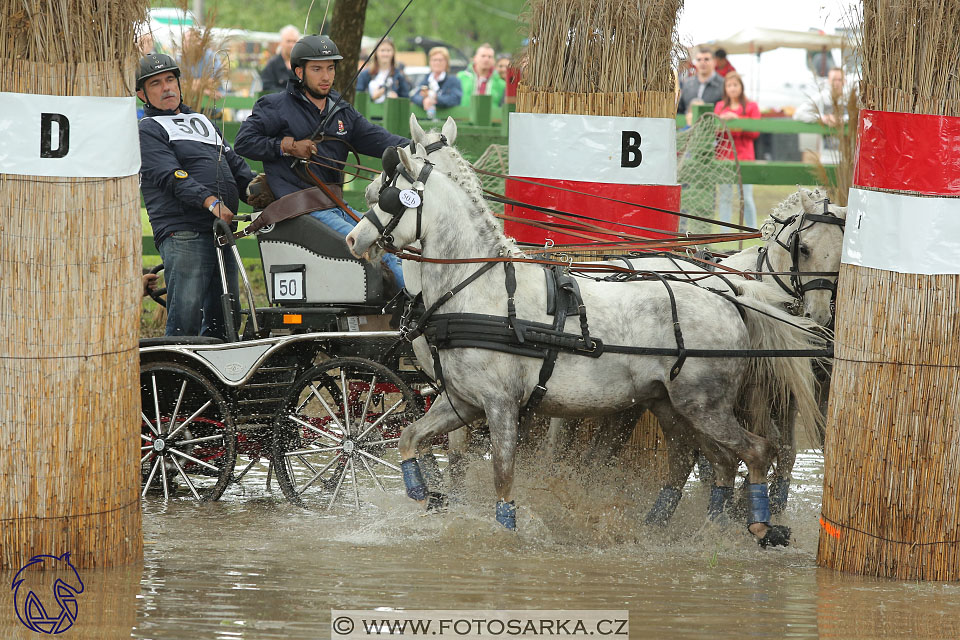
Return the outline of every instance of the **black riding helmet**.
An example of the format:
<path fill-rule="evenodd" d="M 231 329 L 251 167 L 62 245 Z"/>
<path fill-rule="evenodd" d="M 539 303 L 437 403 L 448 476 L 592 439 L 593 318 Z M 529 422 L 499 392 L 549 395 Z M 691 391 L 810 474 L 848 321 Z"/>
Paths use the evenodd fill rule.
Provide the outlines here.
<path fill-rule="evenodd" d="M 169 55 L 152 53 L 140 58 L 139 63 L 136 84 L 136 90 L 142 90 L 145 80 L 150 77 L 165 72 L 172 71 L 179 80 L 181 74 L 178 65 Z"/>
<path fill-rule="evenodd" d="M 158 74 L 166 72 L 173 72 L 179 84 L 181 73 L 179 68 L 173 58 L 165 54 L 161 54 L 151 53 L 141 58 L 139 62 L 136 83 L 136 91 L 144 90 L 144 84 L 147 79 Z M 145 104 L 150 107 L 155 107 L 150 103 L 145 91 L 143 99 Z"/>
<path fill-rule="evenodd" d="M 327 35 L 308 35 L 301 38 L 294 46 L 291 52 L 291 67 L 295 67 L 302 66 L 305 61 L 312 60 L 332 60 L 336 61 L 344 59 L 335 43 Z"/>

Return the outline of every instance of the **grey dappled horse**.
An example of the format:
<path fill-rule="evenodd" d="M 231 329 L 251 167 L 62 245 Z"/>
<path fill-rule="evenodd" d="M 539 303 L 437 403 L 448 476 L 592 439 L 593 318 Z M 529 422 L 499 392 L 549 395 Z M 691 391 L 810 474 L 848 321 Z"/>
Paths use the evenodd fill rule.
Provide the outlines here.
<path fill-rule="evenodd" d="M 846 208 L 830 204 L 824 209 L 825 192 L 799 189 L 779 205 L 761 227 L 765 243 L 747 249 L 722 260 L 721 264 L 745 272 L 761 271 L 789 273 L 792 269 L 800 273 L 835 273 L 839 271 Z M 759 277 L 773 291 L 791 289 L 794 300 L 793 309 L 826 328 L 832 324 L 836 276 L 809 275 L 787 276 L 764 275 Z M 788 497 L 791 475 L 796 459 L 797 408 L 791 401 L 784 406 L 774 406 L 766 432 L 777 444 L 776 465 L 770 488 L 771 506 L 776 513 L 784 508 Z M 628 440 L 636 423 L 636 416 L 613 416 L 598 422 L 585 462 L 588 467 L 613 457 Z M 671 471 L 654 507 L 648 516 L 648 523 L 662 524 L 673 514 L 682 494 L 682 488 L 694 463 L 692 452 L 680 450 L 672 442 L 666 442 L 670 455 L 680 457 L 684 463 L 671 464 Z M 718 469 L 709 509 L 712 518 L 718 517 L 732 497 L 733 480 L 736 469 Z M 826 409 L 829 386 L 829 364 L 819 361 L 825 375 L 817 387 L 819 413 L 815 430 L 806 434 L 809 441 L 819 441 L 822 437 L 821 425 Z M 561 422 L 552 420 L 550 434 L 552 451 L 562 451 L 571 438 L 571 428 Z M 731 282 L 740 282 L 744 276 L 721 272 Z M 722 287 L 715 277 L 703 281 L 705 286 Z M 637 260 L 638 268 L 649 268 L 650 260 Z M 685 264 L 685 270 L 696 271 L 701 267 Z M 657 265 L 656 269 L 667 269 L 668 265 Z M 812 425 L 807 419 L 800 424 Z"/>
<path fill-rule="evenodd" d="M 762 226 L 764 243 L 724 259 L 722 263 L 739 271 L 767 271 L 787 273 L 792 269 L 801 273 L 834 272 L 839 270 L 842 236 L 846 208 L 829 205 L 829 213 L 835 220 L 823 220 L 825 191 L 800 188 L 780 204 Z M 837 278 L 816 275 L 780 276 L 765 275 L 759 278 L 775 290 L 782 289 L 795 296 L 792 307 L 825 327 L 832 322 L 832 305 Z M 457 128 L 452 118 L 448 118 L 440 131 L 425 132 L 412 114 L 410 119 L 411 139 L 427 150 L 426 158 L 447 175 L 461 175 L 478 194 L 481 189 L 479 179 L 455 147 Z M 791 473 L 796 460 L 795 409 L 791 403 L 786 407 L 774 407 L 772 422 L 768 423 L 766 433 L 777 445 L 776 469 L 771 482 L 772 508 L 781 510 L 787 501 Z M 599 420 L 586 457 L 587 466 L 611 459 L 628 439 L 641 412 L 632 411 Z M 650 523 L 664 523 L 677 506 L 688 471 L 683 477 L 670 477 L 648 519 Z M 687 270 L 708 273 L 704 264 L 656 256 L 631 258 L 634 268 L 657 271 Z M 548 432 L 548 451 L 568 450 L 575 424 L 555 418 Z M 717 480 L 730 483 L 714 488 L 711 497 L 710 516 L 718 517 L 732 494 L 733 470 L 721 470 Z M 457 463 L 466 447 L 467 429 L 459 429 L 450 434 L 450 470 L 453 481 L 462 472 Z M 719 271 L 721 277 L 686 276 L 699 279 L 706 286 L 731 292 L 729 282 L 743 280 L 739 275 Z M 405 280 L 411 293 L 419 293 L 420 269 L 417 262 L 404 261 Z M 422 338 L 418 338 L 413 346 L 426 370 L 433 371 L 428 348 Z M 368 204 L 375 204 L 382 177 L 367 189 Z M 828 384 L 818 386 L 821 410 L 825 412 Z M 691 451 L 672 453 L 692 467 Z M 683 474 L 681 463 L 675 476 Z"/>
<path fill-rule="evenodd" d="M 750 531 L 764 544 L 786 544 L 789 533 L 783 528 L 771 528 L 765 477 L 777 447 L 740 426 L 734 408 L 740 401 L 747 409 L 745 416 L 762 415 L 772 402 L 794 396 L 803 416 L 815 416 L 814 380 L 808 360 L 797 358 L 689 358 L 677 376 L 670 379 L 677 356 L 644 356 L 605 352 L 597 358 L 562 352 L 539 409 L 544 415 L 580 417 L 618 413 L 635 406 L 653 410 L 670 436 L 702 450 L 714 464 L 734 467 L 742 459 L 750 470 Z M 408 495 L 425 503 L 428 491 L 415 456 L 427 440 L 485 415 L 490 429 L 498 521 L 511 529 L 516 525 L 512 491 L 519 413 L 537 382 L 541 359 L 478 348 L 457 348 L 439 351 L 446 387 L 426 415 L 405 429 L 399 443 Z M 517 248 L 502 232 L 469 179 L 436 171 L 423 183 L 396 176 L 396 187 L 422 189 L 422 208 L 399 210 L 397 221 L 377 204 L 346 238 L 352 252 L 378 258 L 381 229 L 396 224 L 391 233 L 395 245 L 403 246 L 420 239 L 424 258 L 461 259 L 513 256 Z M 743 294 L 736 303 L 690 284 L 673 284 L 672 291 L 687 349 L 733 350 L 822 348 L 822 342 L 808 330 L 814 323 L 789 317 L 780 307 L 788 301 L 788 295 L 762 294 L 777 301 L 773 306 Z M 669 290 L 660 281 L 610 282 L 582 280 L 579 288 L 590 317 L 591 333 L 609 345 L 676 348 Z M 503 268 L 496 265 L 444 302 L 443 314 L 473 313 L 503 317 L 507 307 Z M 516 276 L 516 316 L 528 321 L 548 323 L 544 270 L 537 265 L 512 262 Z M 477 271 L 476 263 L 426 263 L 421 266 L 423 299 L 428 307 Z M 399 149 L 400 164 L 409 176 L 421 176 L 424 162 Z M 746 293 L 765 284 L 746 281 L 736 287 Z M 565 330 L 576 330 L 578 321 L 571 320 Z"/>

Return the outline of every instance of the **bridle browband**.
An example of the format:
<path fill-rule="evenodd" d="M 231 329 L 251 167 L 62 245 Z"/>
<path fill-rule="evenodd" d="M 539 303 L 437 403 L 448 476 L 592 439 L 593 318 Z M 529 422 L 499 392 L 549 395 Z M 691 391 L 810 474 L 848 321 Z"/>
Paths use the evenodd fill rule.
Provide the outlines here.
<path fill-rule="evenodd" d="M 817 223 L 837 225 L 843 230 L 846 222 L 829 211 L 829 198 L 823 198 L 823 214 L 812 214 L 808 213 L 796 214 L 781 220 L 771 214 L 771 218 L 780 226 L 773 240 L 788 252 L 791 258 L 790 275 L 790 286 L 786 284 L 775 271 L 771 262 L 767 248 L 763 247 L 759 250 L 756 271 L 761 272 L 765 270 L 771 271 L 775 282 L 787 293 L 800 301 L 806 292 L 816 290 L 831 290 L 831 298 L 835 301 L 837 288 L 836 281 L 823 278 L 818 278 L 805 282 L 801 281 L 799 265 L 800 234 Z M 784 242 L 779 235 L 799 218 L 800 222 Z"/>

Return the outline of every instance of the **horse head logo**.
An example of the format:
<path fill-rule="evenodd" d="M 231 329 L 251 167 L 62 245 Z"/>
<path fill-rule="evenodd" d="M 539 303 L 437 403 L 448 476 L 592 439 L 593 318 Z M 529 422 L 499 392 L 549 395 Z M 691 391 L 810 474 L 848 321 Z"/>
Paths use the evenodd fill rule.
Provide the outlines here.
<path fill-rule="evenodd" d="M 46 634 L 59 634 L 70 628 L 76 620 L 78 611 L 77 597 L 85 588 L 76 569 L 70 561 L 70 554 L 67 552 L 60 556 L 42 555 L 35 556 L 17 572 L 11 587 L 14 592 L 14 601 L 18 618 L 25 626 L 33 631 Z M 57 577 L 52 586 L 53 597 L 59 608 L 52 606 L 48 609 L 32 587 L 34 586 L 43 593 L 51 587 L 40 588 L 42 573 L 36 569 L 56 570 L 65 574 Z"/>

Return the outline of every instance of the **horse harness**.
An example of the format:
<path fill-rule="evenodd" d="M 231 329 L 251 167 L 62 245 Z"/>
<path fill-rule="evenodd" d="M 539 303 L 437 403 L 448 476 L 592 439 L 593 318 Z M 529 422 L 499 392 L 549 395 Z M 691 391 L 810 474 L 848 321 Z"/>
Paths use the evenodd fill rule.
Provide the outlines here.
<path fill-rule="evenodd" d="M 461 348 L 478 348 L 542 359 L 538 380 L 520 414 L 521 421 L 537 409 L 544 396 L 560 352 L 596 358 L 605 353 L 672 357 L 676 358 L 669 375 L 671 381 L 677 377 L 688 357 L 819 357 L 833 355 L 823 350 L 738 350 L 687 349 L 684 343 L 675 296 L 669 281 L 675 279 L 653 271 L 635 273 L 631 279 L 658 280 L 665 286 L 670 304 L 672 324 L 676 347 L 646 347 L 605 344 L 601 339 L 590 335 L 587 311 L 575 277 L 568 272 L 566 266 L 553 265 L 544 268 L 547 297 L 547 314 L 554 316 L 551 324 L 517 318 L 515 294 L 517 290 L 516 265 L 505 255 L 503 260 L 484 262 L 478 269 L 423 310 L 422 291 L 407 305 L 401 321 L 401 337 L 410 342 L 423 335 L 433 356 L 434 369 L 441 391 L 447 387 L 443 373 L 440 350 Z M 391 216 L 387 224 L 382 224 L 372 209 L 364 215 L 379 230 L 381 247 L 393 249 L 391 234 L 407 210 L 415 208 L 417 212 L 416 238 L 420 239 L 424 187 L 434 167 L 427 159 L 415 179 L 401 165 L 395 148 L 388 148 L 383 155 L 384 177 L 378 201 L 379 208 Z M 505 316 L 469 313 L 437 313 L 442 306 L 461 291 L 497 266 L 503 264 L 507 312 Z M 579 333 L 564 332 L 566 321 L 573 314 L 579 318 Z M 743 305 L 732 296 L 720 291 L 709 289 L 734 304 L 742 316 L 744 312 Z M 400 175 L 412 185 L 403 191 L 395 184 Z M 445 138 L 427 148 L 429 153 L 446 145 Z M 738 290 L 724 278 L 732 291 Z"/>
<path fill-rule="evenodd" d="M 788 294 L 801 301 L 806 292 L 814 290 L 831 290 L 831 302 L 836 301 L 837 283 L 825 278 L 817 278 L 804 283 L 800 279 L 799 261 L 800 241 L 800 234 L 817 223 L 837 225 L 843 230 L 846 222 L 829 211 L 829 198 L 824 198 L 823 203 L 823 214 L 811 214 L 806 212 L 799 214 L 800 222 L 785 241 L 780 239 L 780 234 L 797 219 L 798 213 L 782 220 L 771 216 L 775 222 L 781 225 L 774 237 L 774 241 L 791 255 L 790 278 L 790 287 L 775 273 L 772 276 L 775 282 Z M 767 246 L 759 248 L 756 271 L 776 271 L 771 263 Z"/>

